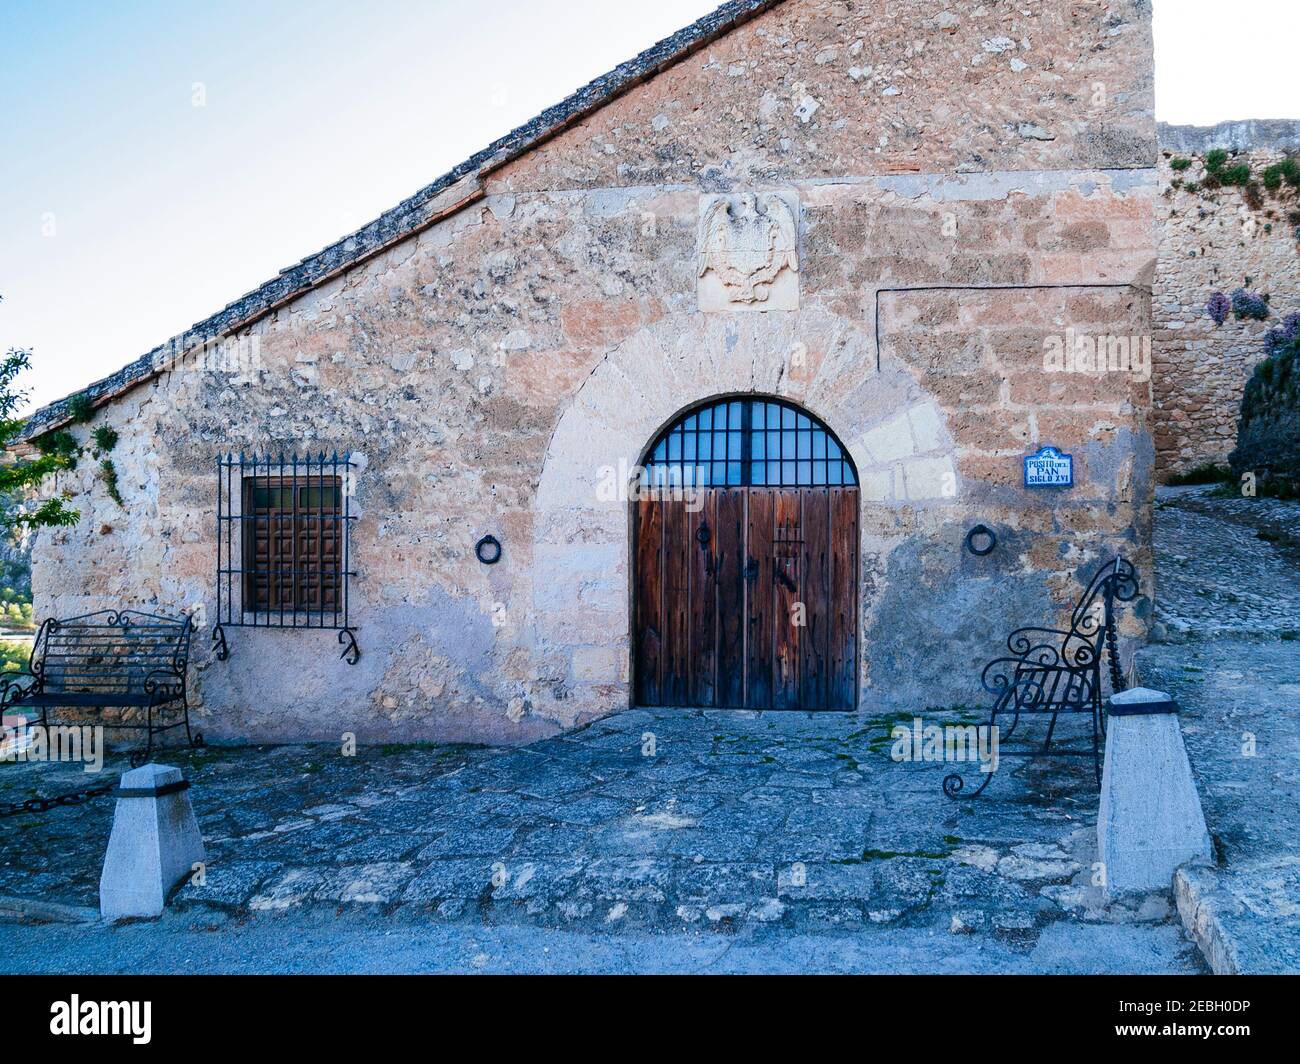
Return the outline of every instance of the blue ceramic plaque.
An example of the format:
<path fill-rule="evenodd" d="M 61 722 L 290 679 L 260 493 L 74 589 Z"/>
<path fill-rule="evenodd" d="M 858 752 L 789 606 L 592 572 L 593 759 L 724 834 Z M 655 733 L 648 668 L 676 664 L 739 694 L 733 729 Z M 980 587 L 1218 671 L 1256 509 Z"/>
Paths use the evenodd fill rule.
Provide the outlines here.
<path fill-rule="evenodd" d="M 1035 454 L 1024 456 L 1024 487 L 1029 488 L 1069 488 L 1074 484 L 1072 455 L 1060 452 L 1056 447 L 1043 446 Z"/>

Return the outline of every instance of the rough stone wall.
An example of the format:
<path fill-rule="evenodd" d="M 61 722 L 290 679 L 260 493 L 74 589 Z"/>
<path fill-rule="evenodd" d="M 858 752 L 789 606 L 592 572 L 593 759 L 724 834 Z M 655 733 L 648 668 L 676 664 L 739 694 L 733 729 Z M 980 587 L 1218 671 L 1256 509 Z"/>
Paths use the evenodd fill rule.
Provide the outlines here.
<path fill-rule="evenodd" d="M 669 184 L 711 188 L 899 172 L 958 172 L 1150 166 L 1155 154 L 1149 0 L 1039 0 L 1023 3 L 891 1 L 885 4 L 804 0 L 784 3 L 661 74 L 614 107 L 604 108 L 563 136 L 504 169 L 494 183 L 500 192 Z"/>
<path fill-rule="evenodd" d="M 224 451 L 350 450 L 359 455 L 352 605 L 363 653 L 356 667 L 339 662 L 331 633 L 231 630 L 231 660 L 217 663 L 199 641 L 194 668 L 201 726 L 214 737 L 453 738 L 520 743 L 628 705 L 628 504 L 600 496 L 606 469 L 633 467 L 656 430 L 686 405 L 721 394 L 758 391 L 800 400 L 850 446 L 862 479 L 861 705 L 956 703 L 977 696 L 977 666 L 1017 624 L 1058 621 L 1099 561 L 1122 548 L 1148 571 L 1151 446 L 1146 376 L 1045 373 L 1042 353 L 1050 337 L 1146 333 L 1154 246 L 1149 24 L 1145 3 L 954 4 L 940 15 L 929 2 L 855 5 L 790 0 L 487 179 L 487 197 L 258 320 L 240 339 L 258 350 L 258 368 L 231 374 L 184 362 L 100 409 L 94 421 L 120 430 L 115 460 L 125 507 L 111 502 L 89 459 L 61 483 L 86 515 L 75 529 L 43 532 L 36 549 L 37 613 L 62 616 L 115 602 L 214 611 L 215 455 Z M 799 203 L 799 310 L 733 314 L 698 311 L 697 243 L 702 195 L 755 186 L 778 189 Z M 1044 441 L 1076 454 L 1076 490 L 1031 493 L 1020 486 L 1020 456 Z M 961 551 L 962 536 L 977 521 L 995 527 L 1003 545 L 985 560 Z M 472 546 L 486 532 L 505 545 L 500 565 L 479 565 Z M 1145 603 L 1125 634 L 1141 635 Z"/>
<path fill-rule="evenodd" d="M 1248 161 L 1256 177 L 1300 141 L 1296 122 L 1257 130 L 1254 124 L 1232 123 L 1227 130 L 1215 127 L 1194 131 L 1181 126 L 1163 135 L 1158 169 L 1161 191 L 1158 201 L 1160 248 L 1153 303 L 1155 371 L 1153 379 L 1158 474 L 1161 479 L 1206 464 L 1224 465 L 1235 444 L 1242 391 L 1256 364 L 1264 357 L 1263 335 L 1282 315 L 1300 308 L 1300 201 L 1286 184 L 1276 193 L 1261 189 L 1262 207 L 1252 207 L 1239 187 L 1199 188 L 1204 176 L 1204 153 L 1212 147 L 1237 145 L 1247 133 L 1276 137 L 1275 143 L 1239 153 L 1232 162 Z M 1271 296 L 1271 319 L 1263 322 L 1230 318 L 1217 327 L 1204 308 L 1214 290 L 1228 294 L 1242 286 Z M 1172 158 L 1190 158 L 1193 166 L 1179 173 L 1170 168 Z"/>

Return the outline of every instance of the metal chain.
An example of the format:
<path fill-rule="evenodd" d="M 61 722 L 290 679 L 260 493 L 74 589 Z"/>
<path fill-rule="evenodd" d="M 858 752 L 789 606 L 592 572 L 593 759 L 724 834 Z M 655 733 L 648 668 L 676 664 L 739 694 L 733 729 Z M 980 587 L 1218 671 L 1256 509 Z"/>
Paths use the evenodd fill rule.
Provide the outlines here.
<path fill-rule="evenodd" d="M 110 794 L 117 784 L 111 782 L 96 786 L 55 796 L 32 798 L 23 802 L 0 805 L 0 819 L 27 813 L 44 813 L 55 807 L 75 806 L 83 804 L 95 798 Z"/>
<path fill-rule="evenodd" d="M 1113 693 L 1123 692 L 1127 686 L 1121 671 L 1117 641 L 1117 625 L 1109 609 L 1105 633 L 1105 639 L 1108 656 Z"/>

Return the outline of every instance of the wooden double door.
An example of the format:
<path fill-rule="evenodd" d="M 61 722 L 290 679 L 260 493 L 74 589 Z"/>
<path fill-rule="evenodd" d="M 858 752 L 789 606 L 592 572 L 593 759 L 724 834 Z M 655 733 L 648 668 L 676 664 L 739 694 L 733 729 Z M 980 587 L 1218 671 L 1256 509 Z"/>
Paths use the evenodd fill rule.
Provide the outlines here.
<path fill-rule="evenodd" d="M 641 498 L 635 504 L 634 557 L 635 696 L 639 705 L 762 709 L 853 710 L 856 706 L 857 648 L 858 489 L 854 487 L 737 487 L 700 488 L 692 500 Z"/>

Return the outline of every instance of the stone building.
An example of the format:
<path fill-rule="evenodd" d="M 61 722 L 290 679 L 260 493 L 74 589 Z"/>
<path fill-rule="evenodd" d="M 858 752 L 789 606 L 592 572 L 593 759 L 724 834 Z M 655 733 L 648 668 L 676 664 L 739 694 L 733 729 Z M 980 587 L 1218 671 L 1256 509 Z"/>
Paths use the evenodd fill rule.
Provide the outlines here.
<path fill-rule="evenodd" d="M 1206 465 L 1224 466 L 1236 440 L 1239 410 L 1245 383 L 1265 353 L 1263 335 L 1285 314 L 1300 311 L 1300 198 L 1287 182 L 1270 191 L 1259 182 L 1266 168 L 1300 149 L 1300 121 L 1226 122 L 1214 127 L 1159 126 L 1161 193 L 1156 202 L 1160 245 L 1153 297 L 1153 385 L 1158 479 Z M 1272 321 L 1231 318 L 1219 326 L 1207 315 L 1206 302 L 1216 290 L 1228 294 L 1240 287 L 1272 296 Z M 1259 187 L 1253 193 L 1240 186 L 1205 187 L 1205 157 L 1214 148 L 1231 152 L 1230 164 L 1248 164 Z M 1191 165 L 1174 171 L 1174 159 Z"/>
<path fill-rule="evenodd" d="M 1059 623 L 1094 568 L 1121 550 L 1148 576 L 1153 454 L 1149 373 L 1136 360 L 1149 329 L 1156 183 L 1148 0 L 949 1 L 736 0 L 575 93 L 384 214 L 82 393 L 37 412 L 28 436 L 114 427 L 116 492 L 91 450 L 57 485 L 83 513 L 77 527 L 41 533 L 33 564 L 38 616 L 66 616 L 120 604 L 200 613 L 205 635 L 194 661 L 196 716 L 210 737 L 428 737 L 520 743 L 643 702 L 764 708 L 917 708 L 975 701 L 980 664 L 1016 625 Z M 1024 458 L 1046 445 L 1073 457 L 1073 486 L 1026 488 Z M 1141 638 L 1149 600 L 1128 615 L 1125 638 Z"/>

